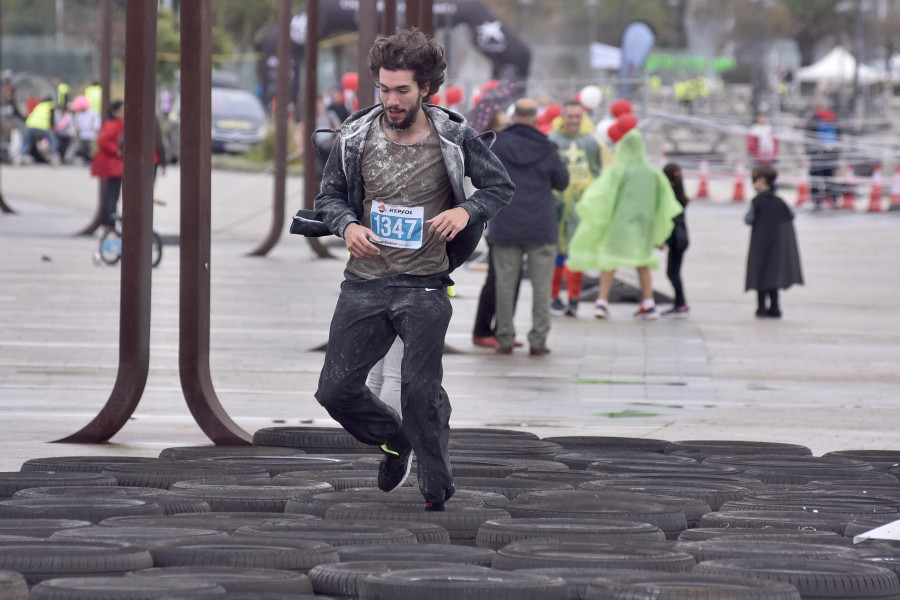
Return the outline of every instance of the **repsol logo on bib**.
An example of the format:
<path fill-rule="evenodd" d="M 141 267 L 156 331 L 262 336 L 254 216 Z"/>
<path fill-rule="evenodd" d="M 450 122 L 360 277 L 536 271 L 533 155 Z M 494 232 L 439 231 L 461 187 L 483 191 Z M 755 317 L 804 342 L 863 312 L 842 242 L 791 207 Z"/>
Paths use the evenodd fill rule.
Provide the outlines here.
<path fill-rule="evenodd" d="M 378 212 L 383 214 L 400 215 L 412 215 L 413 211 L 412 209 L 393 206 L 389 206 L 384 204 L 380 204 L 377 208 Z"/>

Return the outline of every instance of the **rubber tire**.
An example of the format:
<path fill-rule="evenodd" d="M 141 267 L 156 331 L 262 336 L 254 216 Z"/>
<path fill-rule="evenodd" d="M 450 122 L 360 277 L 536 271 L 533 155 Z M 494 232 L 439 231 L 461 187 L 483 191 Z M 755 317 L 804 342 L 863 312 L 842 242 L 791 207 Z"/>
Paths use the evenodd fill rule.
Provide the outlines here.
<path fill-rule="evenodd" d="M 390 599 L 395 600 L 458 600 L 462 598 L 469 600 L 569 600 L 568 587 L 563 580 L 518 573 L 498 573 L 492 569 L 470 566 L 452 566 L 440 568 L 408 570 L 368 576 L 359 583 L 360 600 Z"/>
<path fill-rule="evenodd" d="M 625 491 L 656 495 L 669 495 L 677 497 L 693 498 L 707 503 L 712 511 L 719 510 L 723 503 L 733 500 L 740 500 L 751 493 L 751 488 L 723 483 L 692 482 L 688 480 L 665 482 L 660 480 L 636 478 L 608 478 L 606 479 L 587 482 L 578 487 L 582 489 L 597 490 Z"/>
<path fill-rule="evenodd" d="M 200 460 L 195 462 L 209 462 L 219 465 L 228 465 L 240 467 L 261 467 L 267 470 L 270 476 L 274 477 L 279 474 L 300 471 L 308 471 L 325 470 L 330 471 L 353 470 L 353 464 L 347 460 L 308 454 L 293 456 L 232 456 L 212 457 Z"/>
<path fill-rule="evenodd" d="M 414 545 L 395 545 L 390 548 L 390 559 L 408 563 L 435 562 L 471 565 L 489 567 L 495 555 L 494 551 L 487 549 L 460 545 L 426 544 L 421 543 Z M 380 561 L 386 558 L 385 550 L 379 546 L 364 545 L 360 546 L 341 546 L 336 549 L 340 557 L 341 563 L 366 561 Z"/>
<path fill-rule="evenodd" d="M 693 573 L 723 576 L 732 576 L 788 582 L 794 586 L 805 600 L 832 598 L 886 600 L 900 596 L 900 582 L 895 574 L 888 569 L 854 561 L 780 559 L 732 559 L 703 562 L 695 568 Z"/>
<path fill-rule="evenodd" d="M 430 562 L 420 561 L 415 563 L 391 558 L 389 551 L 384 560 L 343 562 L 335 564 L 321 565 L 315 567 L 310 570 L 308 575 L 316 594 L 324 594 L 336 596 L 357 598 L 359 594 L 358 589 L 359 582 L 369 575 L 378 574 L 413 568 L 422 569 L 445 567 L 448 563 L 435 561 Z"/>
<path fill-rule="evenodd" d="M 595 519 L 554 519 L 550 518 L 538 519 L 521 519 L 489 520 L 480 526 L 476 536 L 476 543 L 478 547 L 498 550 L 513 542 L 530 539 L 549 538 L 561 538 L 596 543 L 655 541 L 662 541 L 666 539 L 664 532 L 653 525 L 636 522 Z"/>
<path fill-rule="evenodd" d="M 41 581 L 58 577 L 121 575 L 129 571 L 152 567 L 153 563 L 150 553 L 146 550 L 123 544 L 91 542 L 61 541 L 40 540 L 35 542 L 7 542 L 0 545 L 0 569 L 18 572 L 24 576 L 29 585 L 33 585 Z"/>
<path fill-rule="evenodd" d="M 312 494 L 298 494 L 288 501 L 285 508 L 285 513 L 293 513 L 308 514 L 325 517 L 329 508 L 335 504 L 352 503 L 373 503 L 380 504 L 389 501 L 392 505 L 405 507 L 412 512 L 421 512 L 424 508 L 424 500 L 419 490 L 406 487 L 402 487 L 395 490 L 388 495 L 378 489 L 372 488 Z M 486 502 L 508 502 L 507 498 L 499 494 L 462 490 L 455 493 L 451 501 L 454 505 L 466 504 L 472 506 L 484 506 Z M 409 520 L 403 517 L 393 517 L 392 520 Z"/>
<path fill-rule="evenodd" d="M 687 528 L 687 520 L 682 510 L 675 510 L 668 506 L 638 498 L 633 494 L 614 492 L 595 492 L 577 490 L 566 492 L 539 492 L 508 501 L 502 508 L 514 518 L 559 518 L 564 517 L 608 519 L 649 523 L 663 530 L 668 538 L 675 539 L 680 532 Z"/>
<path fill-rule="evenodd" d="M 571 485 L 563 483 L 544 482 L 520 479 L 504 479 L 464 477 L 454 477 L 454 484 L 457 490 L 469 490 L 496 493 L 503 495 L 510 499 L 525 494 L 541 491 L 554 491 L 575 489 Z"/>
<path fill-rule="evenodd" d="M 257 430 L 253 436 L 253 444 L 261 446 L 271 446 L 332 451 L 351 453 L 361 452 L 370 453 L 377 451 L 377 447 L 364 444 L 354 438 L 342 428 L 330 427 L 270 427 Z"/>
<path fill-rule="evenodd" d="M 205 445 L 201 446 L 181 446 L 165 448 L 159 454 L 158 459 L 169 461 L 189 461 L 228 456 L 242 457 L 253 456 L 304 456 L 306 452 L 293 448 L 280 448 L 265 446 L 226 446 Z"/>
<path fill-rule="evenodd" d="M 712 456 L 703 460 L 702 464 L 735 468 L 749 476 L 757 478 L 766 483 L 785 485 L 804 485 L 816 479 L 823 479 L 833 476 L 850 476 L 872 470 L 872 466 L 860 460 L 838 457 L 791 456 L 778 455 L 751 455 L 747 456 Z"/>
<path fill-rule="evenodd" d="M 27 519 L 38 518 L 83 520 L 98 523 L 106 518 L 131 515 L 162 515 L 162 510 L 159 505 L 148 501 L 124 498 L 98 498 L 81 501 L 64 498 L 15 498 L 0 501 L 0 518 L 22 518 Z"/>
<path fill-rule="evenodd" d="M 648 573 L 644 575 L 602 577 L 598 578 L 586 589 L 585 600 L 718 600 L 724 598 L 731 600 L 802 600 L 799 592 L 789 583 L 762 581 L 755 581 L 733 577 L 727 578 L 708 575 L 688 574 Z"/>
<path fill-rule="evenodd" d="M 332 489 L 330 485 L 324 482 L 312 482 L 307 486 L 281 486 L 221 485 L 217 486 L 207 485 L 192 487 L 175 487 L 184 484 L 190 486 L 195 484 L 190 481 L 173 483 L 172 491 L 183 498 L 206 502 L 212 512 L 268 512 L 283 513 L 287 503 L 295 494 L 313 492 L 324 492 Z M 274 480 L 260 480 L 270 482 Z"/>
<path fill-rule="evenodd" d="M 320 520 L 296 523 L 286 523 L 263 525 L 253 525 L 240 528 L 232 534 L 235 539 L 249 538 L 268 539 L 276 542 L 297 539 L 321 541 L 336 547 L 347 545 L 387 545 L 391 547 L 398 544 L 417 544 L 417 538 L 409 531 L 393 525 L 378 525 L 366 523 Z M 390 549 L 384 549 L 385 553 L 390 553 Z"/>
<path fill-rule="evenodd" d="M 637 451 L 651 453 L 663 453 L 664 449 L 669 446 L 671 442 L 663 440 L 644 438 L 594 436 L 560 436 L 543 438 L 542 439 L 556 443 L 567 450 L 576 451 L 589 451 L 593 450 L 614 451 Z"/>
<path fill-rule="evenodd" d="M 845 546 L 834 544 L 830 545 L 788 541 L 767 540 L 750 538 L 740 539 L 720 539 L 675 543 L 675 549 L 692 555 L 698 563 L 714 560 L 746 558 L 766 558 L 775 557 L 809 559 L 823 559 L 854 558 L 854 551 Z"/>
<path fill-rule="evenodd" d="M 0 473 L 0 497 L 8 498 L 13 496 L 20 490 L 39 487 L 70 486 L 104 486 L 109 487 L 118 485 L 116 479 L 108 475 L 93 473 L 71 472 L 25 471 Z"/>
<path fill-rule="evenodd" d="M 216 583 L 228 593 L 255 592 L 260 593 L 273 593 L 314 594 L 313 585 L 307 575 L 294 571 L 266 569 L 247 569 L 239 570 L 232 567 L 154 567 L 124 574 L 126 578 L 138 577 L 156 580 L 176 579 L 185 578 L 198 579 Z"/>
<path fill-rule="evenodd" d="M 33 488 L 20 491 L 16 493 L 15 498 L 52 498 L 78 500 L 89 502 L 93 499 L 122 498 L 142 500 L 150 502 L 159 506 L 163 515 L 187 513 L 210 513 L 210 505 L 205 501 L 182 497 L 167 490 L 156 488 L 112 486 L 113 487 L 63 487 Z"/>
<path fill-rule="evenodd" d="M 306 571 L 317 565 L 339 562 L 338 554 L 330 545 L 315 541 L 294 540 L 289 543 L 275 543 L 265 540 L 246 538 L 203 543 L 193 542 L 156 547 L 150 550 L 153 560 L 153 566 L 165 567 L 170 566 L 229 566 L 247 568 Z"/>
<path fill-rule="evenodd" d="M 683 531 L 678 538 L 678 542 L 687 542 L 726 539 L 734 540 L 743 539 L 752 539 L 778 541 L 794 541 L 802 543 L 848 545 L 848 539 L 834 531 L 811 531 L 783 528 L 732 528 L 696 528 Z"/>
<path fill-rule="evenodd" d="M 151 516 L 117 517 L 103 520 L 100 525 L 112 527 L 137 525 L 142 526 L 180 527 L 185 528 L 208 529 L 232 533 L 239 528 L 249 525 L 268 523 L 291 522 L 314 520 L 319 518 L 309 515 L 291 515 L 276 513 L 253 512 L 249 513 L 226 513 L 188 513 L 166 516 Z"/>
<path fill-rule="evenodd" d="M 50 579 L 35 586 L 31 591 L 30 600 L 168 600 L 174 597 L 190 597 L 212 593 L 224 595 L 224 589 L 217 585 L 206 581 L 186 579 L 163 581 L 157 581 L 137 578 L 107 577 L 75 577 Z"/>
<path fill-rule="evenodd" d="M 796 456 L 812 456 L 812 451 L 807 447 L 797 444 L 774 442 L 750 441 L 715 440 L 687 440 L 683 441 L 674 441 L 667 445 L 663 451 L 667 454 L 682 452 L 701 460 L 709 456 L 720 455 L 734 456 L 739 455 L 773 455 Z"/>
<path fill-rule="evenodd" d="M 467 542 L 474 543 L 478 528 L 486 521 L 491 519 L 508 518 L 509 514 L 504 510 L 497 508 L 477 506 L 456 503 L 452 501 L 447 503 L 444 512 L 426 512 L 421 502 L 415 508 L 402 503 L 350 503 L 333 505 L 326 512 L 326 519 L 345 520 L 361 520 L 367 522 L 407 520 L 420 521 L 437 524 L 445 528 L 454 543 Z"/>
<path fill-rule="evenodd" d="M 215 541 L 229 538 L 228 534 L 222 531 L 187 528 L 173 528 L 146 526 L 133 526 L 111 527 L 97 525 L 89 527 L 60 531 L 50 536 L 50 540 L 95 542 L 93 541 L 120 543 L 131 545 L 146 549 L 158 545 L 181 541 Z"/>
<path fill-rule="evenodd" d="M 494 569 L 507 570 L 559 567 L 589 567 L 602 566 L 610 568 L 622 568 L 676 572 L 690 571 L 696 563 L 692 556 L 687 553 L 649 548 L 639 542 L 631 543 L 592 543 L 554 539 L 539 539 L 514 542 L 497 551 L 492 564 Z"/>
<path fill-rule="evenodd" d="M 763 511 L 723 512 L 719 511 L 706 514 L 701 518 L 699 527 L 704 528 L 789 528 L 804 529 L 812 531 L 830 531 L 843 535 L 847 519 L 839 515 L 829 515 L 800 511 Z"/>
<path fill-rule="evenodd" d="M 116 478 L 121 486 L 148 487 L 168 489 L 174 482 L 201 478 L 210 479 L 223 477 L 270 478 L 268 471 L 261 467 L 242 467 L 204 462 L 195 462 L 159 460 L 155 462 L 140 463 L 125 465 L 111 465 L 102 472 Z"/>
<path fill-rule="evenodd" d="M 363 488 L 377 488 L 377 470 L 370 470 L 352 469 L 332 471 L 325 470 L 315 471 L 294 471 L 275 475 L 272 479 L 272 485 L 288 485 L 279 482 L 295 479 L 310 479 L 328 483 L 336 491 Z M 403 487 L 413 487 L 415 478 L 409 476 Z"/>
<path fill-rule="evenodd" d="M 557 455 L 554 459 L 567 465 L 572 470 L 587 470 L 592 463 L 599 462 L 608 462 L 614 465 L 624 465 L 636 463 L 643 465 L 657 465 L 694 466 L 700 464 L 694 458 L 643 452 L 617 452 L 613 453 L 598 451 L 574 451 L 568 450 Z"/>
<path fill-rule="evenodd" d="M 63 519 L 29 519 L 25 520 L 16 518 L 17 519 L 0 519 L 0 535 L 6 536 L 10 535 L 17 536 L 24 536 L 42 538 L 46 538 L 58 531 L 90 526 L 94 524 L 86 520 Z"/>
<path fill-rule="evenodd" d="M 519 439 L 511 440 L 505 444 L 497 444 L 488 439 L 469 438 L 455 439 L 451 436 L 449 447 L 451 460 L 457 456 L 467 457 L 478 456 L 488 456 L 500 458 L 511 458 L 553 460 L 553 457 L 562 452 L 562 447 L 555 443 L 542 440 Z"/>
<path fill-rule="evenodd" d="M 25 461 L 20 468 L 21 471 L 45 471 L 68 472 L 101 473 L 107 465 L 120 464 L 131 464 L 141 462 L 150 462 L 156 460 L 153 458 L 121 456 L 67 456 L 61 457 L 34 458 Z"/>
<path fill-rule="evenodd" d="M 29 590 L 28 585 L 25 579 L 20 573 L 12 571 L 0 571 L 0 600 L 29 600 Z"/>

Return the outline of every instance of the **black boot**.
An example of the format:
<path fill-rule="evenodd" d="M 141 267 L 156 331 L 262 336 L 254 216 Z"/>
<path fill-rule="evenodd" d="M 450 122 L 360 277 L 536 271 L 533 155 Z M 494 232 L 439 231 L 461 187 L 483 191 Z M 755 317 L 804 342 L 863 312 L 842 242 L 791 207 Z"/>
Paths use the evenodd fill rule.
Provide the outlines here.
<path fill-rule="evenodd" d="M 768 312 L 765 305 L 766 303 L 766 298 L 767 294 L 763 291 L 757 291 L 758 303 L 758 307 L 756 313 L 756 318 L 768 317 Z"/>
<path fill-rule="evenodd" d="M 774 318 L 781 318 L 782 314 L 779 307 L 778 290 L 774 290 L 769 292 L 770 306 L 767 312 L 767 316 Z"/>

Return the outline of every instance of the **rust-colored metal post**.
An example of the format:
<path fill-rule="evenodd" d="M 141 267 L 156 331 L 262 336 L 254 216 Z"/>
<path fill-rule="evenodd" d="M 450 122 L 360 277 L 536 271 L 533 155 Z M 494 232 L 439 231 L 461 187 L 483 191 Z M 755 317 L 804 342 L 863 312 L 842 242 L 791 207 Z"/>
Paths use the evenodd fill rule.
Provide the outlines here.
<path fill-rule="evenodd" d="M 276 244 L 284 227 L 285 213 L 285 187 L 288 126 L 287 122 L 288 106 L 290 102 L 289 85 L 290 66 L 291 62 L 290 42 L 291 0 L 279 0 L 277 48 L 278 65 L 276 79 L 274 126 L 275 130 L 273 211 L 270 230 L 265 240 L 248 255 L 253 256 L 265 256 Z"/>
<path fill-rule="evenodd" d="M 419 27 L 420 23 L 420 0 L 406 0 L 405 5 L 405 9 L 404 28 L 408 29 L 414 27 Z"/>
<path fill-rule="evenodd" d="M 362 0 L 359 4 L 358 23 L 358 47 L 357 56 L 358 64 L 357 68 L 359 83 L 357 94 L 360 109 L 374 104 L 374 82 L 368 66 L 368 56 L 378 34 L 378 16 L 375 2 Z"/>
<path fill-rule="evenodd" d="M 0 131 L 5 131 L 5 122 L 3 106 L 7 103 L 6 90 L 4 89 L 0 89 Z M 1 190 L 0 193 L 0 212 L 7 214 L 11 214 L 15 212 L 12 208 L 8 206 L 4 199 Z M 0 3 L 0 31 L 2 31 L 2 3 Z M 2 52 L 0 52 L 0 64 L 2 64 Z"/>
<path fill-rule="evenodd" d="M 99 57 L 100 83 L 102 92 L 101 109 L 101 118 L 105 119 L 110 100 L 111 66 L 111 0 L 101 0 L 100 11 L 100 46 Z M 103 211 L 103 197 L 105 189 L 105 182 L 101 179 L 98 183 L 98 201 L 96 210 L 91 222 L 75 235 L 92 235 L 101 224 Z"/>
<path fill-rule="evenodd" d="M 181 187 L 179 369 L 181 385 L 188 408 L 201 429 L 217 445 L 248 445 L 252 437 L 235 424 L 225 412 L 216 396 L 209 369 L 211 247 L 211 71 L 212 67 L 211 36 L 211 0 L 193 0 L 181 3 L 181 119 Z"/>
<path fill-rule="evenodd" d="M 304 198 L 303 207 L 307 209 L 313 209 L 315 198 L 318 192 L 318 182 L 314 165 L 316 159 L 312 145 L 312 135 L 316 128 L 315 124 L 316 120 L 317 76 L 319 33 L 319 0 L 307 0 L 307 33 L 304 60 L 304 71 L 305 77 L 303 95 L 304 153 Z M 321 242 L 318 238 L 306 238 L 309 246 L 319 258 L 335 258 Z"/>
<path fill-rule="evenodd" d="M 420 4 L 419 27 L 426 35 L 434 35 L 433 3 L 433 0 L 419 0 Z"/>
<path fill-rule="evenodd" d="M 152 215 L 153 207 L 153 167 L 155 120 L 156 49 L 156 3 L 132 0 L 126 4 L 126 70 L 122 253 L 120 289 L 119 360 L 117 378 L 108 401 L 94 420 L 78 432 L 58 441 L 70 443 L 98 443 L 107 441 L 121 429 L 137 407 L 146 383 L 149 367 L 150 339 Z"/>
<path fill-rule="evenodd" d="M 384 0 L 382 18 L 382 34 L 386 36 L 394 34 L 397 28 L 397 0 Z"/>

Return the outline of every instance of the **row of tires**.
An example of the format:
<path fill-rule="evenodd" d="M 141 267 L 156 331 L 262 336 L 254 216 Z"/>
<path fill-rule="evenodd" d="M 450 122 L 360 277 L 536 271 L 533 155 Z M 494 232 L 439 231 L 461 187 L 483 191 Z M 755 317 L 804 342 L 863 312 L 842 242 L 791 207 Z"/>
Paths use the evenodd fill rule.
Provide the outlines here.
<path fill-rule="evenodd" d="M 900 482 L 891 451 L 848 451 L 815 457 L 803 446 L 757 442 L 653 440 L 591 437 L 541 439 L 523 432 L 481 429 L 453 430 L 451 448 L 457 492 L 442 512 L 426 512 L 414 481 L 387 496 L 375 488 L 379 455 L 336 428 L 274 428 L 258 431 L 252 447 L 193 447 L 165 449 L 158 457 L 50 457 L 27 460 L 18 473 L 0 473 L 0 598 L 305 598 L 517 598 L 900 598 L 900 546 L 874 539 L 855 546 L 851 537 L 900 518 Z"/>

